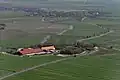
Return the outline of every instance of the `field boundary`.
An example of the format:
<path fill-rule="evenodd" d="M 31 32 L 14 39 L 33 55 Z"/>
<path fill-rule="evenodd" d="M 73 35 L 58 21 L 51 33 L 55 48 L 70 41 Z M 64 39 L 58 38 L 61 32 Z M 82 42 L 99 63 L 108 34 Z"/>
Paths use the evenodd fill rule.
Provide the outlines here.
<path fill-rule="evenodd" d="M 60 59 L 54 61 L 48 62 L 38 65 L 28 68 L 22 70 L 18 72 L 13 73 L 2 77 L 0 77 L 0 80 L 3 80 L 9 77 L 11 77 L 25 72 L 30 71 L 34 69 L 38 68 L 49 65 L 49 64 L 53 64 L 57 63 L 71 59 L 75 58 L 73 57 L 68 57 Z M 93 54 L 99 50 L 95 50 L 93 51 L 92 51 L 88 54 L 86 52 L 82 52 L 82 53 L 78 55 L 78 57 L 85 56 L 85 55 L 89 55 Z"/>
<path fill-rule="evenodd" d="M 52 35 L 48 35 L 45 37 L 44 38 L 41 42 L 41 44 L 43 44 L 48 41 L 49 38 L 50 40 L 51 36 Z"/>
<path fill-rule="evenodd" d="M 49 64 L 53 64 L 63 61 L 70 59 L 72 59 L 72 57 L 67 57 L 69 58 L 64 58 L 53 61 L 41 64 L 33 67 L 22 70 L 18 72 L 7 75 L 0 78 L 0 80 L 3 80 L 9 77 L 23 73 L 37 68 L 49 65 Z"/>
<path fill-rule="evenodd" d="M 56 35 L 62 36 L 60 35 L 62 35 L 66 32 L 70 30 L 73 30 L 74 26 L 73 28 L 73 25 L 70 25 L 68 29 L 64 30 Z M 41 42 L 41 44 L 43 44 L 49 40 L 52 36 L 50 35 L 48 35 L 45 37 L 44 38 Z"/>
<path fill-rule="evenodd" d="M 101 37 L 102 37 L 109 34 L 115 32 L 112 30 L 108 32 L 100 35 L 98 36 L 96 36 L 84 39 L 78 40 L 77 41 L 81 42 L 82 41 L 94 39 Z"/>
<path fill-rule="evenodd" d="M 64 34 L 66 32 L 70 30 L 73 30 L 74 26 L 73 28 L 73 25 L 70 25 L 68 29 L 64 30 L 56 35 L 60 35 L 60 36 Z"/>
<path fill-rule="evenodd" d="M 95 38 L 104 36 L 115 31 L 112 30 L 111 31 L 105 34 L 103 34 L 100 36 L 89 38 L 90 39 L 94 39 Z M 94 25 L 100 28 L 106 29 L 106 28 L 102 26 L 98 26 L 97 24 L 89 23 L 88 24 Z M 115 39 L 117 40 L 113 40 L 104 42 L 104 43 L 111 42 L 115 41 L 120 40 L 120 39 Z M 120 51 L 120 49 L 115 48 L 111 48 L 117 51 Z M 83 41 L 85 40 L 84 38 Z"/>

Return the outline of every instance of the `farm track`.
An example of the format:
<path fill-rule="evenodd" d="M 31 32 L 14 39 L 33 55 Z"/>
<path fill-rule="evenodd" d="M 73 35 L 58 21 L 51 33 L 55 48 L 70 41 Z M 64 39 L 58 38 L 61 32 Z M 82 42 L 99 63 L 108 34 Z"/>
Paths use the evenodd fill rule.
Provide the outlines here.
<path fill-rule="evenodd" d="M 109 34 L 115 32 L 111 30 L 110 32 L 105 33 L 98 36 L 96 36 L 84 39 L 78 40 L 79 42 L 87 40 L 95 39 L 101 37 L 102 37 Z"/>
<path fill-rule="evenodd" d="M 72 26 L 71 24 L 67 30 L 63 30 L 63 31 L 57 34 L 57 35 L 61 35 L 60 36 L 64 34 L 66 32 L 70 30 L 73 30 L 74 26 L 73 28 L 73 24 Z"/>
<path fill-rule="evenodd" d="M 50 35 L 46 35 L 48 36 L 44 37 L 43 41 L 41 41 L 41 44 L 43 44 L 48 41 L 51 37 Z"/>
<path fill-rule="evenodd" d="M 50 64 L 54 64 L 62 61 L 64 61 L 72 58 L 70 57 L 66 58 L 65 58 L 53 61 L 42 64 L 29 68 L 22 70 L 18 72 L 7 75 L 0 78 L 0 80 L 3 80 L 9 77 L 17 75 L 31 70 L 41 67 L 46 66 Z"/>
<path fill-rule="evenodd" d="M 73 25 L 70 25 L 68 29 L 64 30 L 61 32 L 56 35 L 62 36 L 60 35 L 62 35 L 66 32 L 70 30 L 73 30 Z M 41 41 L 41 44 L 43 44 L 49 40 L 52 36 L 50 35 L 46 35 L 48 36 L 44 37 L 43 41 Z"/>
<path fill-rule="evenodd" d="M 95 38 L 104 36 L 110 33 L 111 33 L 115 32 L 112 30 L 111 31 L 105 34 L 102 34 L 102 35 L 90 38 L 88 39 L 94 39 Z M 95 26 L 96 26 L 100 28 L 107 29 L 101 26 L 95 25 L 97 24 L 87 23 Z M 104 42 L 105 43 L 107 43 L 115 41 L 120 40 L 120 39 L 115 39 L 117 40 L 113 40 Z M 120 51 L 120 49 L 116 48 L 112 48 L 113 50 Z M 83 40 L 84 42 L 84 39 Z"/>

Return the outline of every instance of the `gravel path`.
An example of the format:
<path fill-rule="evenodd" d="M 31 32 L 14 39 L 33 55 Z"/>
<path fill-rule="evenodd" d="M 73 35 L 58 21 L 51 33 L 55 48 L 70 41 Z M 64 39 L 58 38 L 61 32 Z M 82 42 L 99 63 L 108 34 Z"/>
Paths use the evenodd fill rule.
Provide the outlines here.
<path fill-rule="evenodd" d="M 98 36 L 96 36 L 84 39 L 79 40 L 77 40 L 81 42 L 82 41 L 89 40 L 97 38 L 102 37 L 109 34 L 115 32 L 111 30 L 110 32 L 105 33 Z"/>
<path fill-rule="evenodd" d="M 50 35 L 46 35 L 48 36 L 44 37 L 43 41 L 41 41 L 41 44 L 43 44 L 48 41 L 51 37 Z"/>
<path fill-rule="evenodd" d="M 66 32 L 70 30 L 73 30 L 74 26 L 73 28 L 73 24 L 72 26 L 71 24 L 67 30 L 63 30 L 63 31 L 57 34 L 58 35 L 62 35 Z M 45 37 L 44 38 L 41 42 L 41 44 L 43 44 L 48 41 L 51 37 L 51 35 L 48 35 Z"/>
<path fill-rule="evenodd" d="M 54 64 L 59 62 L 67 60 L 73 58 L 71 57 L 67 57 L 69 58 L 65 58 L 53 61 L 42 64 L 32 67 L 22 70 L 18 72 L 13 73 L 2 77 L 1 76 L 0 80 L 3 80 L 9 77 L 17 75 L 31 70 L 41 67 L 46 66 L 50 64 Z"/>
<path fill-rule="evenodd" d="M 71 24 L 67 30 L 63 30 L 63 31 L 57 34 L 58 35 L 62 35 L 66 32 L 70 30 L 73 30 L 74 26 L 73 28 L 73 24 L 72 26 Z"/>

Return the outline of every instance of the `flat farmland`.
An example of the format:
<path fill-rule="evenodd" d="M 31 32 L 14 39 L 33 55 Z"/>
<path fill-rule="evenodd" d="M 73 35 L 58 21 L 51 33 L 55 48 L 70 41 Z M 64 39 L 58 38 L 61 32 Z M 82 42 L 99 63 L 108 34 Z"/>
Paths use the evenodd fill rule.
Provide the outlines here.
<path fill-rule="evenodd" d="M 62 24 L 69 24 L 70 26 L 70 23 L 73 27 L 73 29 L 65 32 L 64 34 L 60 35 L 54 35 L 51 37 L 52 38 L 48 40 L 49 43 L 62 44 L 60 43 L 65 44 L 69 44 L 73 43 L 78 40 L 82 39 L 88 36 L 94 37 L 93 36 L 95 35 L 93 34 L 99 35 L 105 32 L 106 32 L 106 30 L 95 25 L 84 23 L 86 22 L 81 22 L 75 21 L 77 22 L 73 21 L 66 21 L 64 22 L 64 21 L 60 23 Z"/>
<path fill-rule="evenodd" d="M 5 20 L 4 23 L 6 23 L 7 26 L 6 27 L 4 31 L 1 31 L 1 45 L 6 46 L 14 46 L 12 47 L 16 46 L 14 47 L 18 46 L 22 46 L 35 44 L 39 44 L 44 38 L 45 37 L 48 35 L 55 35 L 61 32 L 66 29 L 68 29 L 69 25 L 58 24 L 54 23 L 53 25 L 53 23 L 45 22 L 41 22 L 41 20 L 42 19 L 38 18 L 18 19 L 20 18 L 16 19 L 18 18 L 14 19 Z"/>
<path fill-rule="evenodd" d="M 70 80 L 78 80 L 82 79 L 89 80 L 102 80 L 100 79 L 105 80 L 119 80 L 120 76 L 119 78 L 119 70 L 120 72 L 119 66 L 120 68 L 119 62 L 120 60 L 118 56 L 120 56 L 118 53 L 117 55 L 103 56 L 88 56 L 73 58 L 63 61 L 57 63 L 51 64 L 34 69 L 27 72 L 22 73 L 6 78 L 1 80 L 24 80 L 22 79 L 29 80 L 27 79 L 31 80 L 35 79 L 37 80 L 41 79 L 44 80 L 48 79 L 46 80 L 57 80 L 55 79 L 59 80 L 63 79 Z"/>
<path fill-rule="evenodd" d="M 114 18 L 113 21 L 100 20 L 94 21 L 96 20 L 91 20 L 91 22 L 89 20 L 88 22 L 93 24 L 101 24 L 103 28 L 110 28 L 108 29 L 113 30 L 113 32 L 107 35 L 94 39 L 89 40 L 89 42 L 102 44 L 103 45 L 109 46 L 113 46 L 114 48 L 119 50 L 120 48 L 120 23 L 118 21 L 114 21 Z M 87 23 L 87 21 L 85 22 Z"/>
<path fill-rule="evenodd" d="M 120 69 L 118 68 L 120 67 L 119 63 L 120 59 L 119 60 L 120 56 L 118 49 L 114 51 L 109 51 L 109 53 L 113 53 L 116 55 L 105 55 L 99 56 L 101 55 L 91 56 L 81 56 L 83 57 L 77 56 L 76 58 L 72 57 L 67 57 L 65 58 L 53 56 L 38 56 L 38 55 L 30 57 L 21 57 L 4 55 L 0 55 L 0 62 L 1 60 L 0 67 L 0 80 L 26 80 L 33 80 L 33 79 L 37 80 L 41 79 L 42 80 L 59 80 L 63 79 L 68 80 L 113 80 L 119 80 L 120 77 L 119 76 Z M 108 23 L 110 23 L 111 22 L 106 22 L 106 23 L 103 21 L 105 23 L 103 27 L 105 27 L 103 28 L 99 28 L 101 27 L 94 25 L 100 22 L 95 22 L 91 20 L 91 22 L 77 22 L 71 21 L 70 24 L 68 20 L 68 22 L 57 23 L 53 24 L 46 22 L 39 22 L 38 25 L 36 20 L 36 22 L 31 21 L 27 23 L 26 25 L 27 21 L 21 22 L 17 21 L 13 24 L 14 23 L 7 23 L 6 22 L 7 26 L 6 30 L 11 30 L 15 31 L 12 29 L 18 30 L 17 33 L 20 30 L 24 32 L 26 33 L 34 36 L 34 34 L 38 34 L 38 36 L 44 36 L 40 38 L 39 37 L 33 39 L 37 39 L 39 38 L 41 40 L 38 42 L 42 41 L 45 36 L 50 35 L 51 35 L 51 37 L 47 42 L 55 43 L 58 44 L 71 43 L 77 40 L 83 39 L 82 36 L 90 36 L 94 37 L 93 35 L 94 33 L 99 34 L 102 32 L 106 31 L 104 28 L 109 28 L 112 30 L 117 30 L 112 33 L 110 33 L 106 35 L 91 39 L 92 40 L 86 40 L 87 42 L 91 42 L 99 44 L 104 44 L 109 45 L 111 44 L 106 44 L 110 42 L 108 41 L 114 40 L 119 46 L 119 28 L 117 25 L 116 27 L 112 26 L 109 27 L 108 25 L 113 25 Z M 14 40 L 18 41 L 16 40 L 18 39 L 9 39 L 13 36 L 5 38 L 4 36 L 8 31 L 3 31 L 2 34 L 2 41 L 11 40 L 12 40 L 14 44 Z M 25 38 L 24 37 L 22 43 L 26 44 L 26 42 L 31 41 L 30 44 L 34 42 L 31 36 L 29 40 L 28 37 L 25 42 L 26 35 Z M 55 35 L 65 30 L 67 30 L 70 26 L 71 24 L 73 27 L 74 28 L 65 32 L 60 35 Z M 37 25 L 34 27 L 31 27 L 34 26 L 33 23 Z M 29 28 L 26 27 L 30 26 Z M 116 25 L 116 23 L 113 24 Z M 118 41 L 116 40 L 117 38 L 118 40 Z M 93 24 L 88 24 L 91 23 Z M 41 24 L 42 26 L 39 25 Z M 12 27 L 7 27 L 10 26 Z M 19 27 L 22 26 L 21 28 Z M 35 43 L 37 42 L 36 40 Z M 46 26 L 47 24 L 47 28 Z"/>
<path fill-rule="evenodd" d="M 20 17 L 24 17 L 25 15 L 25 13 L 24 12 L 16 11 L 17 12 L 11 11 L 0 11 L 0 18 L 7 18 Z"/>
<path fill-rule="evenodd" d="M 37 65 L 46 63 L 60 59 L 63 59 L 61 57 L 51 56 L 41 56 L 27 57 L 28 56 L 24 57 L 12 56 L 4 55 L 0 55 L 0 63 L 1 61 L 0 66 L 0 78 L 6 75 L 12 74 L 13 73 L 18 72 L 25 69 L 32 67 Z"/>

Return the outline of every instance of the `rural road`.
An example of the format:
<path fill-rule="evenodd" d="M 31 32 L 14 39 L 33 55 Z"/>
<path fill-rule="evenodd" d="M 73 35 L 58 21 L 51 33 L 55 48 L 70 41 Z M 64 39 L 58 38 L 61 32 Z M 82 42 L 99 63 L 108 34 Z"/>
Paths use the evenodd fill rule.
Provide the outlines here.
<path fill-rule="evenodd" d="M 86 18 L 87 20 L 87 17 L 83 17 L 81 20 L 82 23 Z"/>
<path fill-rule="evenodd" d="M 9 77 L 17 75 L 31 70 L 41 67 L 46 66 L 50 64 L 54 64 L 59 62 L 67 60 L 73 58 L 71 57 L 67 57 L 69 58 L 65 58 L 53 61 L 41 64 L 33 67 L 22 70 L 18 72 L 13 73 L 2 77 L 1 76 L 0 80 L 3 80 Z"/>
<path fill-rule="evenodd" d="M 70 25 L 68 29 L 64 30 L 56 35 L 62 35 L 66 32 L 70 30 L 73 30 L 74 26 L 73 28 L 73 25 Z"/>
<path fill-rule="evenodd" d="M 73 25 L 70 25 L 68 29 L 64 30 L 56 35 L 62 36 L 60 35 L 62 35 L 66 32 L 70 30 L 73 30 L 74 26 L 73 28 Z M 48 41 L 51 37 L 51 35 L 48 35 L 45 37 L 44 38 L 41 42 L 41 44 L 43 44 Z"/>
<path fill-rule="evenodd" d="M 48 41 L 51 37 L 50 35 L 46 35 L 48 36 L 44 37 L 43 41 L 41 41 L 41 44 L 43 44 Z"/>
<path fill-rule="evenodd" d="M 87 39 L 88 40 L 93 39 L 104 36 L 110 33 L 111 33 L 115 32 L 112 30 L 111 31 L 105 34 L 102 34 L 99 36 L 92 37 Z M 97 24 L 87 23 L 95 26 L 98 26 L 100 28 L 107 29 L 101 26 L 95 25 Z M 106 43 L 115 41 L 120 40 L 120 39 L 115 39 L 117 40 L 114 40 L 103 42 Z M 115 48 L 111 48 L 117 51 L 120 51 L 120 49 Z M 82 41 L 87 40 L 85 39 L 81 40 L 79 41 Z"/>
<path fill-rule="evenodd" d="M 100 35 L 98 36 L 96 36 L 84 39 L 78 40 L 79 42 L 87 40 L 89 40 L 97 38 L 102 37 L 109 34 L 115 32 L 111 30 L 111 31 L 108 32 Z"/>

